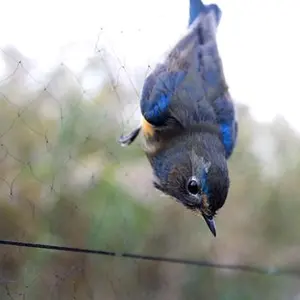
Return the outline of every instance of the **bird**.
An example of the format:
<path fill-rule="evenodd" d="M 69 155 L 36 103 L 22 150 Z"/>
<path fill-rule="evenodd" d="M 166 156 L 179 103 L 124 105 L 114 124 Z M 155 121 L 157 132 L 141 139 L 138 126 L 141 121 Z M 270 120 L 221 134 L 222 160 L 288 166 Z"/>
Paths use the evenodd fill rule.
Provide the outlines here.
<path fill-rule="evenodd" d="M 238 124 L 235 103 L 231 95 L 227 81 L 224 74 L 223 62 L 219 52 L 217 40 L 217 31 L 223 13 L 217 4 L 205 4 L 200 0 L 189 0 L 189 19 L 186 31 L 166 54 L 165 58 L 153 68 L 152 72 L 147 76 L 143 84 L 140 99 L 141 123 L 127 135 L 122 135 L 118 142 L 123 146 L 129 146 L 141 132 L 144 142 L 142 147 L 154 174 L 152 181 L 154 188 L 173 199 L 203 218 L 213 236 L 216 237 L 216 225 L 215 218 L 220 209 L 224 206 L 229 193 L 230 183 L 228 161 L 236 147 L 238 135 Z"/>

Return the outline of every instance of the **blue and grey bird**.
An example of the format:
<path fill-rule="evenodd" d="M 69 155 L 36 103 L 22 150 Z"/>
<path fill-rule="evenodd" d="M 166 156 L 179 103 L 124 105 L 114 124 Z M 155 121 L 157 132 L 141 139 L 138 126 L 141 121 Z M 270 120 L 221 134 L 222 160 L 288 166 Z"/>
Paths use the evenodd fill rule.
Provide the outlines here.
<path fill-rule="evenodd" d="M 202 216 L 214 236 L 216 236 L 216 228 L 214 218 L 217 212 L 224 204 L 228 195 L 230 183 L 227 161 L 231 156 L 236 145 L 238 130 L 235 108 L 224 74 L 222 61 L 219 52 L 216 37 L 217 29 L 221 19 L 221 9 L 215 4 L 205 5 L 199 0 L 190 0 L 188 31 L 169 52 L 163 62 L 158 64 L 145 80 L 142 91 L 140 102 L 142 118 L 141 125 L 126 136 L 122 136 L 119 141 L 123 146 L 131 144 L 142 131 L 144 139 L 144 150 L 153 171 L 153 183 L 154 187 Z"/>

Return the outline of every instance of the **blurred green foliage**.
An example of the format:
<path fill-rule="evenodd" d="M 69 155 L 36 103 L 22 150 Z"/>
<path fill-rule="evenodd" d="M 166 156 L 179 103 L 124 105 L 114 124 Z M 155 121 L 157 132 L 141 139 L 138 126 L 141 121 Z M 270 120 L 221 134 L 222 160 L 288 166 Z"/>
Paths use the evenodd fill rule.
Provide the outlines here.
<path fill-rule="evenodd" d="M 238 105 L 240 132 L 238 146 L 230 162 L 231 191 L 226 204 L 217 217 L 218 238 L 213 238 L 202 219 L 194 215 L 167 197 L 162 197 L 151 185 L 151 171 L 138 143 L 123 149 L 115 142 L 124 129 L 123 111 L 132 94 L 131 88 L 122 85 L 114 87 L 109 78 L 105 78 L 100 89 L 87 101 L 88 91 L 83 91 L 80 80 L 88 70 L 103 67 L 103 74 L 108 70 L 102 66 L 102 56 L 96 54 L 88 63 L 82 74 L 76 77 L 63 64 L 48 75 L 46 87 L 31 74 L 33 63 L 11 47 L 3 52 L 6 76 L 0 87 L 0 207 L 0 239 L 16 240 L 146 254 L 209 260 L 222 263 L 250 264 L 272 266 L 300 266 L 300 232 L 297 227 L 300 202 L 298 187 L 300 172 L 300 139 L 285 121 L 279 118 L 270 124 L 256 123 L 251 117 L 247 107 Z M 65 299 L 217 299 L 221 300 L 250 299 L 300 299 L 300 288 L 297 280 L 292 278 L 267 276 L 228 271 L 110 257 L 0 246 L 0 299 Z"/>

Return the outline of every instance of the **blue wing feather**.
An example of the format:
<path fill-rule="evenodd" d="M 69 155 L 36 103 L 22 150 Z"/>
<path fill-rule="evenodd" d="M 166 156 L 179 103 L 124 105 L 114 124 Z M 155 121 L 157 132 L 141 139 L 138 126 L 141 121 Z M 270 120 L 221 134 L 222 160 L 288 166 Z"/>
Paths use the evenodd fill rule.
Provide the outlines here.
<path fill-rule="evenodd" d="M 225 150 L 226 155 L 225 155 L 227 160 L 231 155 L 235 146 L 236 142 L 238 127 L 237 121 L 233 123 L 227 124 L 224 123 L 220 125 L 222 136 L 223 143 Z"/>
<path fill-rule="evenodd" d="M 154 73 L 149 76 L 145 81 L 142 93 L 141 102 L 140 104 L 143 117 L 151 124 L 155 126 L 160 126 L 164 124 L 169 115 L 168 110 L 171 98 L 176 89 L 185 78 L 186 72 L 182 71 L 174 72 L 170 72 L 164 71 L 162 67 L 160 72 Z"/>
<path fill-rule="evenodd" d="M 225 94 L 217 98 L 212 104 L 217 118 L 217 122 L 220 126 L 221 131 L 222 135 L 222 139 L 226 154 L 226 158 L 229 158 L 231 155 L 236 143 L 238 126 L 236 121 L 235 114 L 235 110 L 233 102 L 229 93 L 225 93 Z"/>

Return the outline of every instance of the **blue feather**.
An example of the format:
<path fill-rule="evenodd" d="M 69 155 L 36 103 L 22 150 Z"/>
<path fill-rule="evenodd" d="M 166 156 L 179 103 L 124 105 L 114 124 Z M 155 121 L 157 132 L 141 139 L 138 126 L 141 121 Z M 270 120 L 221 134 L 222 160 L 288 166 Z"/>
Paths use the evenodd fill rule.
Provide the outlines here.
<path fill-rule="evenodd" d="M 163 125 L 166 120 L 168 116 L 168 110 L 171 98 L 176 89 L 184 79 L 186 75 L 186 71 L 170 72 L 163 72 L 163 71 L 159 74 L 153 74 L 148 77 L 145 82 L 142 93 L 141 102 L 141 111 L 144 118 L 151 124 L 157 126 Z"/>
<path fill-rule="evenodd" d="M 203 171 L 201 179 L 201 183 L 202 187 L 201 186 L 202 191 L 205 195 L 209 196 L 209 192 L 207 182 L 207 172 Z"/>
<path fill-rule="evenodd" d="M 235 120 L 235 110 L 233 102 L 229 95 L 230 94 L 224 94 L 224 95 L 217 98 L 212 104 L 214 108 L 215 114 L 216 112 L 217 122 L 220 124 L 232 124 Z"/>
<path fill-rule="evenodd" d="M 158 101 L 147 102 L 143 102 L 142 109 L 144 118 L 151 124 L 154 125 L 158 126 L 163 124 L 167 116 L 167 112 L 170 101 L 170 96 L 168 95 L 162 95 L 156 100 Z"/>
<path fill-rule="evenodd" d="M 227 158 L 231 155 L 235 141 L 236 138 L 235 133 L 233 129 L 233 125 L 231 124 L 221 124 L 220 129 L 221 127 L 222 138 L 223 144 L 225 149 L 226 157 Z"/>
<path fill-rule="evenodd" d="M 228 93 L 214 100 L 213 105 L 217 118 L 217 122 L 220 126 L 221 131 L 222 135 L 222 140 L 225 150 L 226 154 L 226 158 L 229 158 L 231 154 L 236 143 L 237 133 L 237 125 L 235 117 L 235 111 L 233 103 Z"/>

